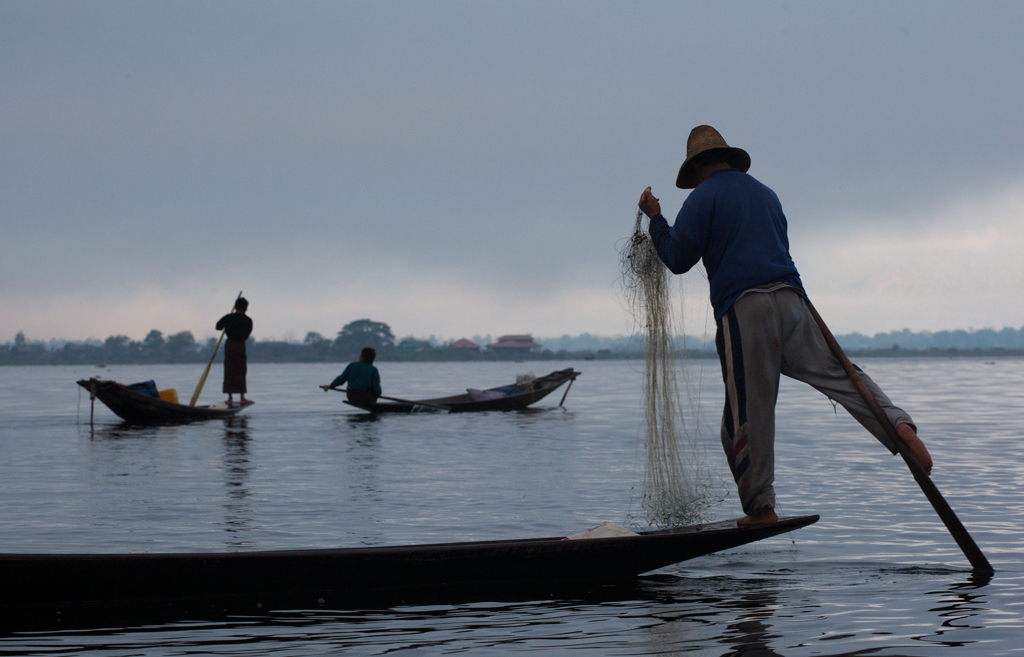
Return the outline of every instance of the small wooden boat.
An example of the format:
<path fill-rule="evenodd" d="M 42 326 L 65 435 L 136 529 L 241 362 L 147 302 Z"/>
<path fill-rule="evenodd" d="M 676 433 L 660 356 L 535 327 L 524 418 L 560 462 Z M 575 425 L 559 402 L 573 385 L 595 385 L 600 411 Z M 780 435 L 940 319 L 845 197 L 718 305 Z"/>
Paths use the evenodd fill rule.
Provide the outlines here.
<path fill-rule="evenodd" d="M 781 519 L 775 523 L 740 527 L 731 521 L 623 536 L 574 540 L 559 537 L 400 546 L 214 553 L 72 554 L 0 554 L 0 608 L 108 602 L 175 600 L 288 595 L 304 592 L 334 593 L 352 599 L 388 592 L 403 594 L 448 587 L 474 588 L 486 596 L 499 596 L 508 590 L 532 584 L 546 586 L 622 582 L 668 565 L 785 533 L 815 523 L 818 515 Z"/>
<path fill-rule="evenodd" d="M 223 402 L 204 406 L 192 406 L 173 402 L 130 389 L 124 385 L 113 381 L 93 379 L 76 381 L 78 385 L 91 392 L 95 384 L 95 396 L 117 415 L 129 423 L 144 424 L 185 422 L 232 416 L 244 408 L 243 406 L 229 406 Z"/>
<path fill-rule="evenodd" d="M 346 400 L 346 403 L 373 413 L 406 413 L 435 410 L 455 412 L 496 411 L 508 411 L 524 409 L 545 397 L 567 382 L 571 384 L 582 373 L 569 368 L 561 371 L 556 371 L 525 384 L 513 384 L 457 395 L 430 399 L 368 403 Z"/>

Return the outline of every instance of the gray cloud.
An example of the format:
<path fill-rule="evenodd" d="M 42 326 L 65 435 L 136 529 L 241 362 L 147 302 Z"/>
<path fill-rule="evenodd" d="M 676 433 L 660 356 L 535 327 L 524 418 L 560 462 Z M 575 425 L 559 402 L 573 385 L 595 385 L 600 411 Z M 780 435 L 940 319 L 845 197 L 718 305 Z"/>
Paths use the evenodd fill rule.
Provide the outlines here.
<path fill-rule="evenodd" d="M 708 121 L 753 155 L 753 173 L 780 193 L 796 237 L 812 248 L 852 229 L 926 222 L 932 210 L 964 194 L 993 194 L 1024 179 L 1019 73 L 1024 7 L 1015 3 L 507 3 L 84 3 L 67 4 L 6 3 L 0 7 L 0 277 L 38 295 L 89 294 L 174 282 L 242 280 L 249 287 L 291 287 L 311 302 L 328 290 L 321 281 L 347 275 L 367 286 L 402 270 L 490 286 L 497 295 L 529 289 L 551 293 L 581 285 L 612 290 L 616 276 L 615 242 L 627 234 L 638 192 L 650 183 L 673 214 L 686 195 L 671 187 L 691 126 Z"/>

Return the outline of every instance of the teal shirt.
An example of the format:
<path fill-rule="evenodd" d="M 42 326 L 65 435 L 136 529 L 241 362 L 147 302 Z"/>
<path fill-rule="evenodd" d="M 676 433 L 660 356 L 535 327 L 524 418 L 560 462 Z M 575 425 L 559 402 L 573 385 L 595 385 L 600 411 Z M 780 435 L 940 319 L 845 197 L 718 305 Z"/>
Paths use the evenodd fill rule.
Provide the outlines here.
<path fill-rule="evenodd" d="M 380 383 L 380 377 L 377 368 L 361 361 L 349 363 L 342 374 L 335 379 L 330 385 L 331 388 L 336 388 L 348 381 L 348 390 L 371 390 L 378 395 L 382 394 Z"/>

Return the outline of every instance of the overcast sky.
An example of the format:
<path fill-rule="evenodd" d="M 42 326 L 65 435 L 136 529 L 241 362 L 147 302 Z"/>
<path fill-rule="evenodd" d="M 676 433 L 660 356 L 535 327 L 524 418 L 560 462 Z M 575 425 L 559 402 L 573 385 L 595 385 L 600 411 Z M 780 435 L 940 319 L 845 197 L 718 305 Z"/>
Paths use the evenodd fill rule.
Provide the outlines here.
<path fill-rule="evenodd" d="M 241 289 L 250 300 L 256 338 L 302 338 L 308 330 L 332 336 L 347 322 L 364 317 L 388 323 L 399 336 L 618 334 L 632 330 L 619 298 L 617 243 L 630 234 L 639 193 L 652 184 L 671 222 L 687 193 L 673 186 L 690 128 L 708 122 L 752 156 L 751 174 L 778 192 L 789 220 L 791 251 L 811 298 L 835 333 L 1024 326 L 1024 72 L 1024 2 L 585 2 L 2 2 L 0 14 L 0 342 L 23 330 L 31 338 L 143 337 L 151 328 L 206 337 Z M 704 331 L 706 283 L 695 271 L 684 277 L 691 333 Z"/>

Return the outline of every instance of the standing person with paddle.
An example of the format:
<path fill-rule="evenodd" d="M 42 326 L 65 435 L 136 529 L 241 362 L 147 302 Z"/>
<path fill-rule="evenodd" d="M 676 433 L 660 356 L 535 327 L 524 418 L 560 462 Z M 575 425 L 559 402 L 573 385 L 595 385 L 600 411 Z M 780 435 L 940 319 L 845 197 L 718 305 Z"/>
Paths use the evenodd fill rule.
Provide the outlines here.
<path fill-rule="evenodd" d="M 742 525 L 775 522 L 774 464 L 775 410 L 780 373 L 809 384 L 842 406 L 895 455 L 899 448 L 876 416 L 829 346 L 812 313 L 797 270 L 789 252 L 786 218 L 776 193 L 746 173 L 751 159 L 743 149 L 730 147 L 715 129 L 707 125 L 694 128 L 688 137 L 686 157 L 675 182 L 680 189 L 693 189 L 670 228 L 650 187 L 643 191 L 638 206 L 650 218 L 649 233 L 661 259 L 673 274 L 685 273 L 702 259 L 706 270 L 717 327 L 716 342 L 727 393 L 720 435 L 746 517 L 737 522 Z M 932 460 L 909 415 L 894 404 L 863 371 L 859 378 L 925 474 L 931 472 Z"/>
<path fill-rule="evenodd" d="M 358 361 L 350 363 L 341 374 L 329 384 L 319 386 L 325 391 L 336 389 L 347 382 L 347 397 L 350 402 L 361 403 L 375 403 L 382 393 L 379 371 L 373 365 L 376 355 L 375 349 L 367 347 L 362 349 Z"/>
<path fill-rule="evenodd" d="M 240 394 L 240 405 L 245 406 L 254 402 L 245 398 L 246 391 L 247 361 L 245 343 L 253 329 L 253 322 L 246 314 L 248 302 L 245 298 L 240 296 L 236 301 L 233 312 L 226 315 L 217 322 L 216 329 L 224 331 L 227 337 L 225 344 L 224 375 L 223 392 L 228 394 L 228 406 L 233 405 L 233 393 Z"/>

